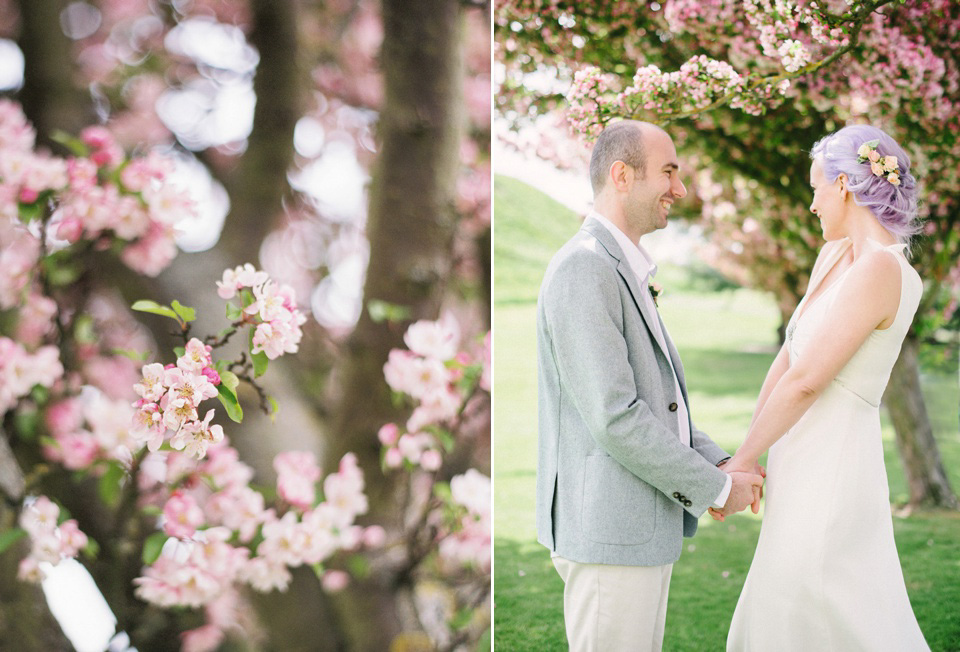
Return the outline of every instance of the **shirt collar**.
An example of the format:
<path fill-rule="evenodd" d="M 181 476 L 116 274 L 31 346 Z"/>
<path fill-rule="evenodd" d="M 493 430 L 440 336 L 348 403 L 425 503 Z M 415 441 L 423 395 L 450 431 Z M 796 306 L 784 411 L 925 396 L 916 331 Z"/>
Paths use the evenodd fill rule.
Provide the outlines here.
<path fill-rule="evenodd" d="M 587 216 L 595 219 L 611 233 L 627 257 L 627 262 L 642 282 L 647 276 L 654 277 L 658 269 L 649 254 L 639 242 L 634 242 L 618 227 L 605 217 L 593 209 Z"/>

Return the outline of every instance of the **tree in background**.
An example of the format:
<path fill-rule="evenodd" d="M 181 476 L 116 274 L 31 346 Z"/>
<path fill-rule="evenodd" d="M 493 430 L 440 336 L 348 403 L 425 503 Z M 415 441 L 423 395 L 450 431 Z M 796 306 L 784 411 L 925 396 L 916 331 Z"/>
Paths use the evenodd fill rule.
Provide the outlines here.
<path fill-rule="evenodd" d="M 914 249 L 914 263 L 925 280 L 925 294 L 885 394 L 910 487 L 910 506 L 958 506 L 944 473 L 921 394 L 917 359 L 920 342 L 956 341 L 960 284 L 960 178 L 960 65 L 956 45 L 960 8 L 947 0 L 925 2 L 772 2 L 768 0 L 699 2 L 668 0 L 639 7 L 616 1 L 589 4 L 517 0 L 499 5 L 495 19 L 495 55 L 504 75 L 497 101 L 499 113 L 517 125 L 558 108 L 566 111 L 574 132 L 589 140 L 611 118 L 632 117 L 670 125 L 672 136 L 691 165 L 710 245 L 707 255 L 720 270 L 748 285 L 775 293 L 785 322 L 802 295 L 821 238 L 816 224 L 809 218 L 808 151 L 820 137 L 850 123 L 869 122 L 885 129 L 904 145 L 924 186 L 922 209 L 926 230 Z M 552 80 L 553 92 L 539 92 L 545 78 Z"/>
<path fill-rule="evenodd" d="M 22 363 L 3 368 L 13 374 L 41 355 L 50 373 L 5 385 L 0 484 L 7 499 L 0 511 L 0 593 L 4 614 L 0 637 L 21 649 L 67 649 L 38 592 L 15 580 L 20 560 L 34 558 L 38 540 L 63 544 L 44 559 L 79 553 L 132 642 L 144 649 L 179 648 L 181 632 L 189 649 L 292 649 L 315 646 L 327 649 L 453 649 L 477 641 L 489 624 L 489 382 L 481 370 L 489 361 L 489 268 L 489 35 L 486 5 L 434 0 L 410 8 L 398 2 L 140 1 L 38 2 L 0 2 L 0 34 L 16 40 L 25 61 L 22 87 L 11 92 L 35 127 L 37 150 L 14 104 L 5 109 L 4 151 L 34 166 L 25 172 L 14 163 L 0 174 L 4 226 L 0 240 L 6 278 L 0 335 Z M 359 528 L 342 522 L 341 533 L 373 531 L 338 562 L 300 554 L 251 584 L 285 588 L 264 594 L 240 586 L 193 601 L 168 600 L 141 587 L 168 586 L 158 542 L 197 534 L 169 528 L 181 518 L 195 529 L 226 527 L 233 534 L 210 532 L 205 550 L 246 549 L 251 561 L 282 529 L 267 516 L 229 525 L 205 483 L 211 474 L 195 464 L 160 486 L 164 502 L 151 501 L 140 464 L 154 454 L 140 437 L 127 441 L 128 454 L 112 457 L 90 418 L 77 424 L 95 439 L 55 429 L 54 406 L 92 393 L 114 393 L 115 431 L 123 429 L 121 402 L 148 399 L 132 394 L 141 367 L 115 350 L 162 351 L 187 345 L 177 356 L 151 355 L 160 364 L 182 360 L 191 348 L 190 331 L 218 353 L 195 370 L 239 377 L 211 425 L 202 407 L 191 430 L 213 441 L 216 426 L 227 432 L 231 460 L 255 481 L 241 493 L 282 522 L 305 524 L 337 491 L 320 483 L 320 469 L 362 478 L 365 508 L 357 512 Z M 259 377 L 264 356 L 292 348 L 281 327 L 241 338 L 228 330 L 272 315 L 252 316 L 270 293 L 308 315 L 294 354 L 271 362 L 271 373 Z M 209 176 L 209 194 L 196 207 L 214 237 L 179 240 L 183 249 L 203 252 L 177 255 L 172 226 L 193 212 L 186 194 L 175 191 L 175 166 L 191 181 Z M 230 327 L 216 336 L 224 303 L 212 293 L 250 273 L 236 265 L 258 259 L 272 281 L 240 282 Z M 81 191 L 111 201 L 103 211 L 90 201 L 69 214 Z M 169 435 L 156 453 L 176 460 L 182 440 Z M 135 319 L 126 306 L 144 297 L 155 314 Z M 66 459 L 62 439 L 94 455 Z M 242 424 L 221 420 L 241 405 L 247 407 Z M 65 137 L 97 121 L 107 129 Z M 299 475 L 313 480 L 295 491 L 289 483 Z M 155 198 L 164 218 L 148 219 Z M 364 179 L 373 175 L 368 202 Z"/>

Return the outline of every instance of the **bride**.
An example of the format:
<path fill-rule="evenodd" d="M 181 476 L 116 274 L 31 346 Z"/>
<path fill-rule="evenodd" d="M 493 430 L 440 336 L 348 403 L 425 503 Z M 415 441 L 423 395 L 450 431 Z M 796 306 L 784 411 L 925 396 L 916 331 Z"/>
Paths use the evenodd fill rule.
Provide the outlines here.
<path fill-rule="evenodd" d="M 765 513 L 757 549 L 736 609 L 727 641 L 727 651 L 904 651 L 929 650 L 910 606 L 894 541 L 879 418 L 880 400 L 921 297 L 923 283 L 903 254 L 916 231 L 916 184 L 907 155 L 893 139 L 877 127 L 849 126 L 820 140 L 812 149 L 811 184 L 813 191 L 812 212 L 819 218 L 826 242 L 816 262 L 807 291 L 788 325 L 786 341 L 767 374 L 747 437 L 724 470 L 753 471 L 759 457 L 769 449 Z"/>

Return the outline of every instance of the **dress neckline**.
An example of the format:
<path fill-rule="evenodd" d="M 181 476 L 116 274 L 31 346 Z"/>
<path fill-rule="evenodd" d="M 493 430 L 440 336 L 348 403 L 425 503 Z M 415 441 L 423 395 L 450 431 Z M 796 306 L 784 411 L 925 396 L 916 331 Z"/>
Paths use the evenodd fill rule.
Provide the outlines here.
<path fill-rule="evenodd" d="M 852 261 L 829 286 L 825 289 L 808 305 L 806 300 L 819 290 L 824 280 L 836 267 L 852 246 L 852 241 L 845 237 L 845 243 L 838 248 L 834 258 L 824 272 L 818 276 L 816 284 L 812 292 L 807 292 L 799 305 L 798 305 L 794 322 L 799 323 L 800 319 L 806 315 L 810 306 L 815 305 L 827 294 L 842 281 L 847 272 L 853 267 L 855 261 Z"/>

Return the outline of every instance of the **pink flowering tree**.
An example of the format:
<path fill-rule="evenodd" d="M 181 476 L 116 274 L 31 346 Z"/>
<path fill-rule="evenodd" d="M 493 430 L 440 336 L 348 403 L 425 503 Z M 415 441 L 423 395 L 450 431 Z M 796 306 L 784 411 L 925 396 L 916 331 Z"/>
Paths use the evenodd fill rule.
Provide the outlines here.
<path fill-rule="evenodd" d="M 748 2 L 667 0 L 640 7 L 614 0 L 587 4 L 520 0 L 501 4 L 496 14 L 495 56 L 504 70 L 498 102 L 502 116 L 517 125 L 557 110 L 568 119 L 572 136 L 588 143 L 609 120 L 632 117 L 667 125 L 687 163 L 696 192 L 687 215 L 704 223 L 710 242 L 705 252 L 708 262 L 739 282 L 775 293 L 786 320 L 801 296 L 822 237 L 809 215 L 808 150 L 818 138 L 849 123 L 870 122 L 887 130 L 906 148 L 924 185 L 922 208 L 925 227 L 912 259 L 925 281 L 924 299 L 895 369 L 887 399 L 909 482 L 911 505 L 958 506 L 938 455 L 920 390 L 917 360 L 920 343 L 956 340 L 960 249 L 958 218 L 960 147 L 955 135 L 960 127 L 960 73 L 954 45 L 960 17 L 956 3 L 871 1 L 779 2 L 752 0 Z M 535 92 L 534 75 L 556 77 L 556 93 Z"/>
<path fill-rule="evenodd" d="M 25 615 L 0 622 L 0 648 L 48 650 L 67 647 L 35 584 L 58 563 L 73 556 L 90 572 L 123 630 L 140 649 L 388 649 L 391 645 L 451 649 L 473 645 L 489 628 L 489 321 L 489 33 L 483 13 L 467 3 L 332 3 L 319 11 L 291 3 L 249 1 L 174 3 L 118 0 L 98 3 L 0 3 L 0 32 L 16 38 L 27 62 L 21 98 L 29 122 L 15 103 L 2 104 L 0 192 L 0 412 L 0 601 L 3 612 Z M 204 210 L 173 179 L 184 156 L 200 163 L 225 190 L 231 205 L 217 247 L 188 257 L 178 245 L 178 226 Z M 257 101 L 248 130 L 219 141 L 181 102 L 230 92 L 231 84 L 248 85 Z M 343 160 L 374 180 L 353 213 L 316 195 L 303 180 L 316 166 L 335 181 Z M 427 361 L 435 373 L 430 385 L 389 383 L 393 349 Z M 410 456 L 393 468 L 377 432 L 392 423 Z M 223 59 L 197 48 L 207 39 L 233 54 Z"/>

